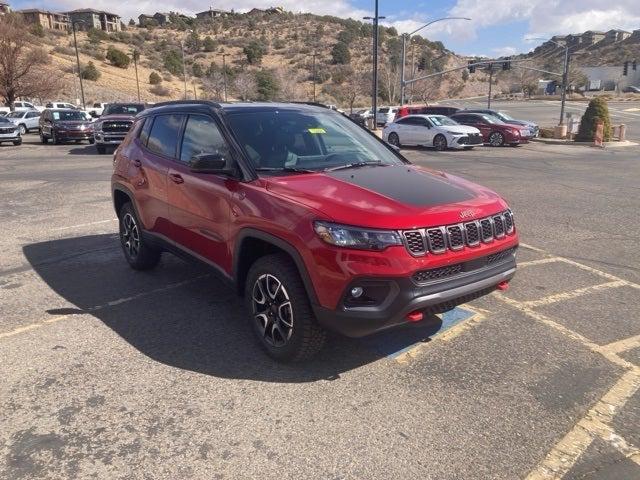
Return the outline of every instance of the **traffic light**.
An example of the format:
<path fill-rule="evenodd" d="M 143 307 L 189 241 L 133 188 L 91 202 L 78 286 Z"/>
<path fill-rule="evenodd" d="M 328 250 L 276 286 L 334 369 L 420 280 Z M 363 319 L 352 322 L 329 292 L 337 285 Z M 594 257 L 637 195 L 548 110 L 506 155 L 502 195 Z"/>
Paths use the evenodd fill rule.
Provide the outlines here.
<path fill-rule="evenodd" d="M 628 74 L 628 70 L 629 62 L 627 61 L 625 61 L 623 65 L 623 76 L 627 76 Z"/>
<path fill-rule="evenodd" d="M 511 62 L 509 61 L 504 61 L 502 64 L 502 69 L 503 71 L 507 71 L 511 69 Z"/>
<path fill-rule="evenodd" d="M 637 64 L 635 59 L 632 63 L 632 70 L 635 71 L 637 70 Z"/>
<path fill-rule="evenodd" d="M 476 62 L 473 60 L 469 60 L 468 63 L 469 66 L 468 67 L 469 73 L 475 73 L 476 67 L 475 65 L 472 65 Z"/>

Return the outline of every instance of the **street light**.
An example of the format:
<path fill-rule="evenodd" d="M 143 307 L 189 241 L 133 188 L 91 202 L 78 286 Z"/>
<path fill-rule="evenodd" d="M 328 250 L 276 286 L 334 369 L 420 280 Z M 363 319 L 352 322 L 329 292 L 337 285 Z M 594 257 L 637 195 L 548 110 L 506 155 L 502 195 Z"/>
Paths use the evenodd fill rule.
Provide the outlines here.
<path fill-rule="evenodd" d="M 527 38 L 527 40 L 539 40 L 544 41 L 555 44 L 557 46 L 565 50 L 564 57 L 564 62 L 562 80 L 563 86 L 562 88 L 561 103 L 560 120 L 559 125 L 564 125 L 564 115 L 565 109 L 566 95 L 568 84 L 569 55 L 569 47 L 567 44 L 563 45 L 553 40 L 536 37 L 531 38 Z"/>
<path fill-rule="evenodd" d="M 378 84 L 378 28 L 380 19 L 384 19 L 387 17 L 379 16 L 379 9 L 378 0 L 375 0 L 375 10 L 374 17 L 363 17 L 364 20 L 373 20 L 373 66 L 372 95 L 373 125 L 373 129 L 377 130 L 377 106 Z"/>
<path fill-rule="evenodd" d="M 415 30 L 407 34 L 402 34 L 402 53 L 401 76 L 401 104 L 404 105 L 405 101 L 405 90 L 406 86 L 405 75 L 406 53 L 406 40 L 419 31 L 435 23 L 447 20 L 471 20 L 470 18 L 464 17 L 443 17 L 429 22 Z"/>
<path fill-rule="evenodd" d="M 71 21 L 72 25 L 74 44 L 77 63 L 78 72 L 80 87 L 83 110 L 86 108 L 83 85 L 82 78 L 82 74 L 79 57 L 76 35 L 76 24 L 84 24 L 84 21 Z"/>

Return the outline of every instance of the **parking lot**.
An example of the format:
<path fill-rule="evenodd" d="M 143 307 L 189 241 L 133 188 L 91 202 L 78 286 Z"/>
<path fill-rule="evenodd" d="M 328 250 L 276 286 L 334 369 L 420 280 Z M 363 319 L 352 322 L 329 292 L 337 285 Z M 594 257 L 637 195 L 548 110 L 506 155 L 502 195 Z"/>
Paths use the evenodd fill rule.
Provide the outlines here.
<path fill-rule="evenodd" d="M 292 367 L 274 363 L 257 347 L 237 297 L 208 271 L 165 254 L 160 267 L 152 272 L 133 272 L 122 258 L 109 190 L 111 155 L 99 156 L 90 145 L 40 145 L 36 135 L 26 135 L 23 147 L 0 146 L 0 218 L 3 223 L 0 263 L 0 439 L 0 478 L 131 478 L 158 479 L 194 478 L 363 479 L 367 478 L 500 479 L 640 479 L 640 276 L 638 211 L 640 207 L 640 147 L 612 149 L 532 144 L 516 148 L 479 148 L 464 153 L 413 149 L 404 152 L 413 162 L 463 176 L 500 192 L 512 205 L 521 237 L 518 273 L 507 292 L 495 293 L 422 325 L 357 340 L 332 336 L 327 348 L 310 363 Z"/>

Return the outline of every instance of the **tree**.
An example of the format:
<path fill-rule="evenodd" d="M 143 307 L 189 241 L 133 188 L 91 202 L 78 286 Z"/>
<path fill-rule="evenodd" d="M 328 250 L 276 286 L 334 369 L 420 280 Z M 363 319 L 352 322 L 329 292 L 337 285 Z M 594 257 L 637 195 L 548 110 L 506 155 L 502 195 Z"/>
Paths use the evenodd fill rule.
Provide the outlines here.
<path fill-rule="evenodd" d="M 120 50 L 112 46 L 110 46 L 107 51 L 106 59 L 111 62 L 114 66 L 125 69 L 130 65 L 131 59 L 127 54 Z"/>
<path fill-rule="evenodd" d="M 271 71 L 263 69 L 255 73 L 257 100 L 268 101 L 274 99 L 279 95 L 280 87 L 275 77 Z"/>
<path fill-rule="evenodd" d="M 611 137 L 611 123 L 606 100 L 600 97 L 595 97 L 590 102 L 582 118 L 576 140 L 579 141 L 592 142 L 594 138 L 598 121 L 602 121 L 604 125 L 604 141 L 609 141 Z"/>
<path fill-rule="evenodd" d="M 247 62 L 251 65 L 256 65 L 261 63 L 263 57 L 266 53 L 265 47 L 258 41 L 254 40 L 242 49 L 247 59 Z"/>
<path fill-rule="evenodd" d="M 343 96 L 345 101 L 349 106 L 350 114 L 353 114 L 353 109 L 358 97 L 359 96 L 369 92 L 368 78 L 365 78 L 362 72 L 353 72 L 342 86 L 344 92 Z"/>
<path fill-rule="evenodd" d="M 192 66 L 192 72 L 194 76 L 199 78 L 203 76 L 204 74 L 204 72 L 201 65 L 199 63 L 195 62 Z"/>
<path fill-rule="evenodd" d="M 128 24 L 130 27 L 134 27 L 136 24 L 135 20 L 132 18 L 131 18 L 128 23 Z"/>
<path fill-rule="evenodd" d="M 205 52 L 214 52 L 216 49 L 217 45 L 215 41 L 210 36 L 206 36 L 203 42 L 203 48 Z"/>
<path fill-rule="evenodd" d="M 12 107 L 17 97 L 36 97 L 40 98 L 56 96 L 62 88 L 61 77 L 58 73 L 48 65 L 49 57 L 43 49 L 33 48 L 27 27 L 21 17 L 16 14 L 5 14 L 0 21 L 0 95 L 6 104 Z"/>
<path fill-rule="evenodd" d="M 186 48 L 192 52 L 196 52 L 200 50 L 201 46 L 201 41 L 199 36 L 197 32 L 196 31 L 192 31 L 188 36 L 185 42 Z"/>
<path fill-rule="evenodd" d="M 233 81 L 233 89 L 240 100 L 245 101 L 255 98 L 257 94 L 257 83 L 254 75 L 248 72 L 243 72 L 238 74 Z"/>
<path fill-rule="evenodd" d="M 209 99 L 216 100 L 224 100 L 224 88 L 225 80 L 223 72 L 219 70 L 210 70 L 207 76 L 203 80 L 202 84 L 202 88 L 205 94 Z"/>
<path fill-rule="evenodd" d="M 162 83 L 162 79 L 158 73 L 154 71 L 149 76 L 149 83 L 152 85 L 157 85 L 161 83 Z"/>
<path fill-rule="evenodd" d="M 35 36 L 41 38 L 45 37 L 45 32 L 43 26 L 39 23 L 37 23 L 32 26 L 31 33 Z"/>
<path fill-rule="evenodd" d="M 164 55 L 163 61 L 165 69 L 174 75 L 178 75 L 182 74 L 182 59 L 180 53 L 175 50 L 168 50 Z"/>
<path fill-rule="evenodd" d="M 348 45 L 343 42 L 339 42 L 334 45 L 331 53 L 332 57 L 333 64 L 341 64 L 346 65 L 350 63 L 351 57 Z"/>
<path fill-rule="evenodd" d="M 81 70 L 81 74 L 82 78 L 87 80 L 96 81 L 100 78 L 101 75 L 94 63 L 90 61 L 86 67 Z"/>

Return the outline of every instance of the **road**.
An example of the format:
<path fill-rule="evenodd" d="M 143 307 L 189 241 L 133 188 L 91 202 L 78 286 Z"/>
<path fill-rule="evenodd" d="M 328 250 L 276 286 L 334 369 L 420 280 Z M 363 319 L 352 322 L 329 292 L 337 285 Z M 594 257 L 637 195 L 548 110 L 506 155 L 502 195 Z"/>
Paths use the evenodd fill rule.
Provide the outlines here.
<path fill-rule="evenodd" d="M 0 218 L 3 224 L 0 263 L 0 477 L 13 480 L 74 478 L 127 479 L 301 479 L 421 478 L 426 479 L 623 479 L 640 478 L 640 284 L 637 212 L 640 208 L 638 148 L 602 150 L 544 145 L 438 153 L 421 149 L 404 151 L 416 163 L 447 171 L 494 188 L 511 201 L 522 238 L 519 271 L 509 291 L 484 298 L 424 325 L 355 341 L 335 336 L 316 360 L 298 367 L 272 363 L 253 342 L 241 305 L 233 293 L 202 268 L 167 255 L 153 272 L 134 272 L 127 267 L 119 247 L 109 190 L 111 156 L 97 156 L 92 147 L 76 145 L 41 146 L 31 134 L 22 147 L 0 147 Z"/>
<path fill-rule="evenodd" d="M 560 102 L 555 100 L 506 101 L 500 100 L 492 100 L 492 108 L 506 112 L 515 118 L 533 121 L 544 127 L 551 127 L 558 124 L 560 112 Z M 636 141 L 640 141 L 640 101 L 610 101 L 608 105 L 612 124 L 616 125 L 623 124 L 627 125 L 627 139 Z M 487 108 L 487 98 L 474 98 L 476 99 L 443 101 L 442 104 L 453 105 L 462 108 Z M 579 119 L 588 106 L 588 101 L 567 101 L 566 106 L 566 112 L 574 115 Z"/>

